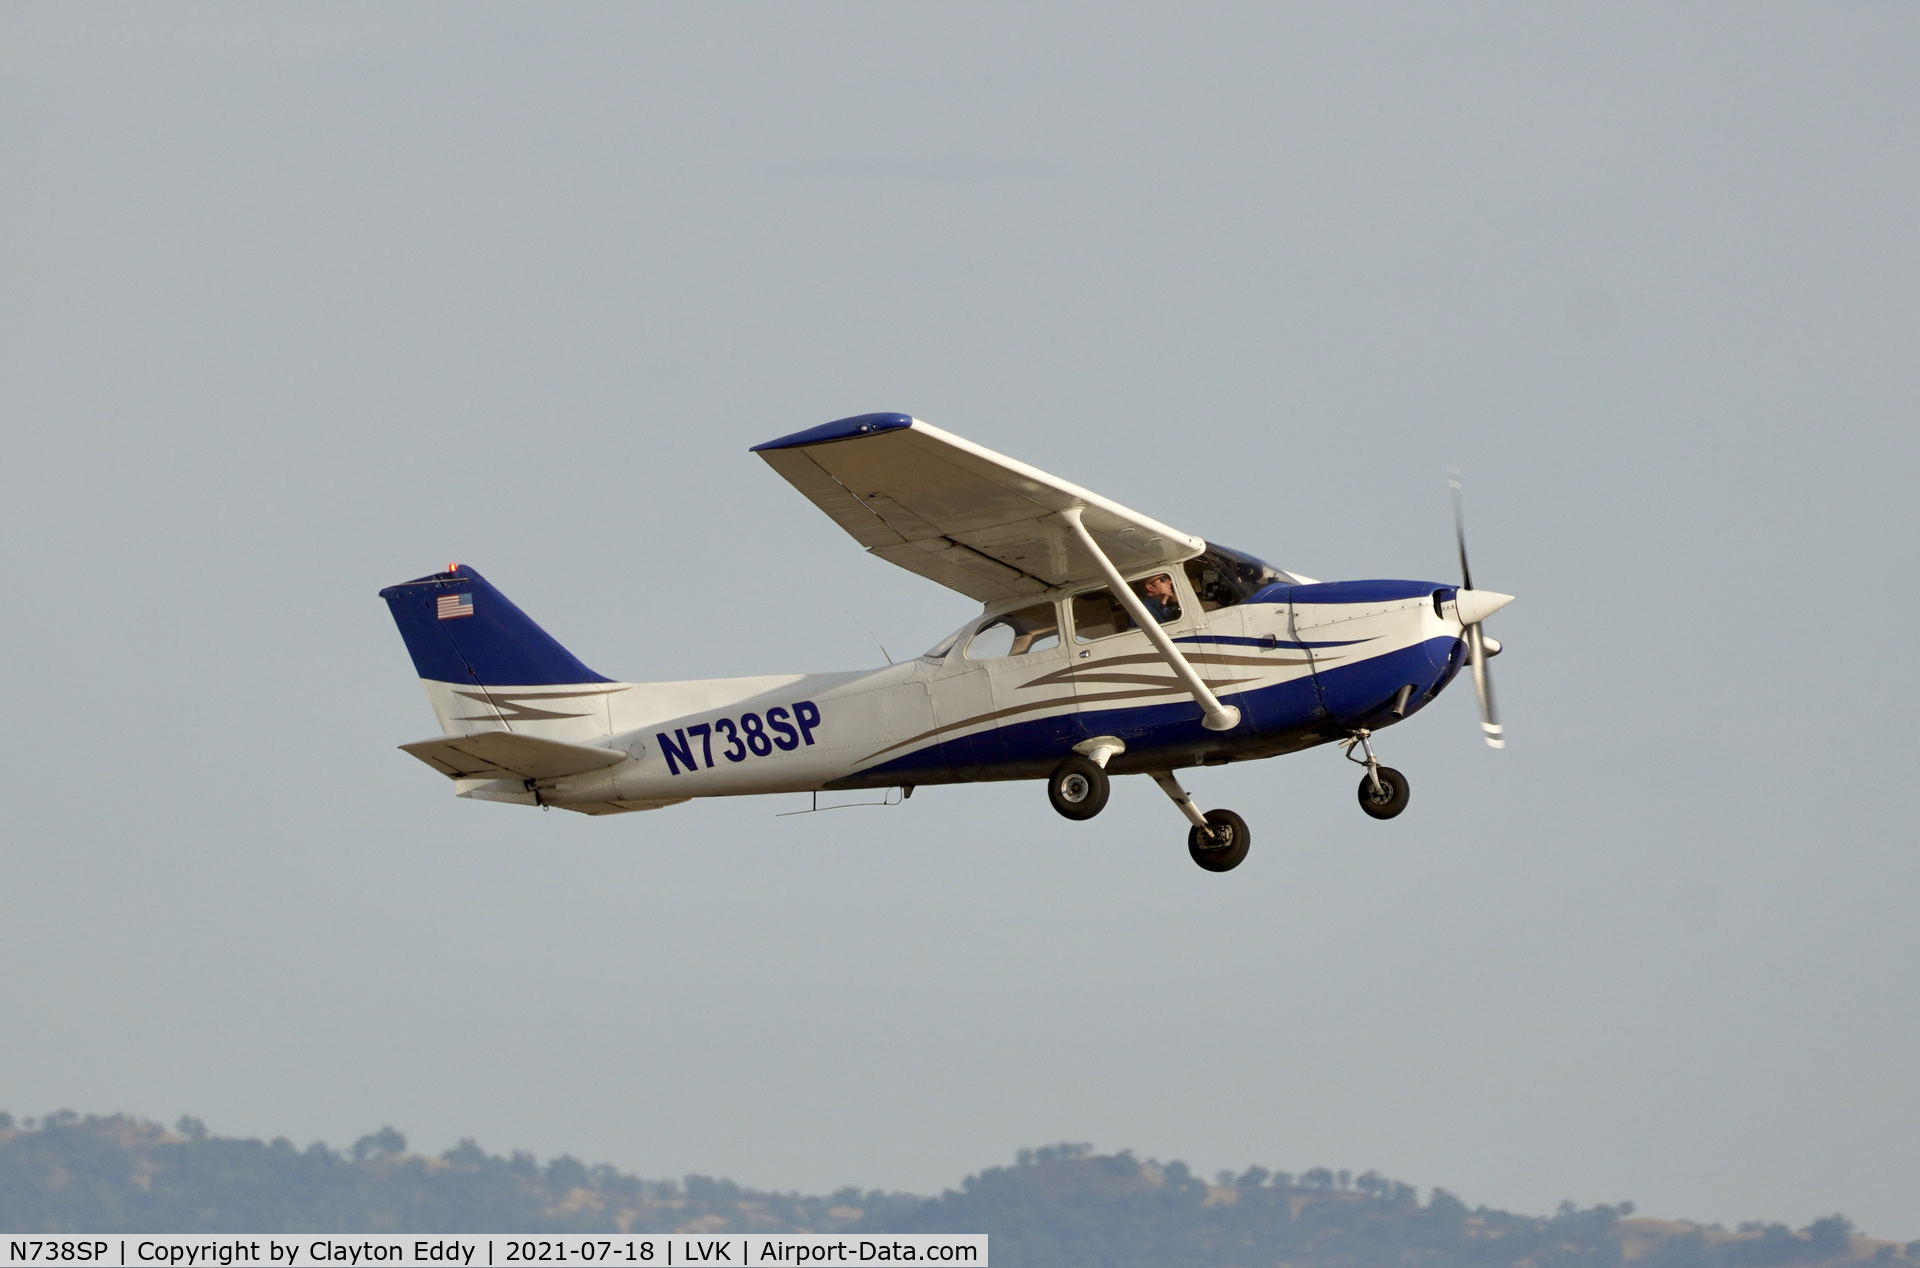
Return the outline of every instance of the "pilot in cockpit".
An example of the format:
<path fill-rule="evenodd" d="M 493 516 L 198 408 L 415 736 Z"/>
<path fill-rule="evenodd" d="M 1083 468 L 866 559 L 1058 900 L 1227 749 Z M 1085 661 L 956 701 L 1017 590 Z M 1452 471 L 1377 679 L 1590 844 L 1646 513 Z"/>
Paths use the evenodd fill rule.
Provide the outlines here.
<path fill-rule="evenodd" d="M 1136 591 L 1150 614 L 1162 625 L 1180 617 L 1180 606 L 1171 578 L 1168 574 L 1160 574 L 1137 583 Z"/>

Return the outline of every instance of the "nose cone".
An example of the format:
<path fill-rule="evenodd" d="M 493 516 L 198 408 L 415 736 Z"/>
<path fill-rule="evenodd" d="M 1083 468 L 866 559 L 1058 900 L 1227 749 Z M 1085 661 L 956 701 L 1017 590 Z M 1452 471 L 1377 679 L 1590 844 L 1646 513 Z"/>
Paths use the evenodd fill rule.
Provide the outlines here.
<path fill-rule="evenodd" d="M 1457 608 L 1462 626 L 1478 624 L 1513 601 L 1514 596 L 1491 591 L 1463 589 L 1457 592 Z"/>

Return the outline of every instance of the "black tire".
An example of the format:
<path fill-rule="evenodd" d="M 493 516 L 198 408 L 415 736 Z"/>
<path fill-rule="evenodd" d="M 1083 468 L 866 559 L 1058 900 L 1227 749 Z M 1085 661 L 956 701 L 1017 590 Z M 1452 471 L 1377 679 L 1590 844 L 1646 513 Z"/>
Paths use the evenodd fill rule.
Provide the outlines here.
<path fill-rule="evenodd" d="M 1406 808 L 1410 794 L 1410 783 L 1399 771 L 1382 766 L 1378 772 L 1386 796 L 1382 798 L 1375 793 L 1371 776 L 1363 776 L 1358 789 L 1358 800 L 1363 811 L 1373 818 L 1384 820 L 1397 816 Z"/>
<path fill-rule="evenodd" d="M 1213 828 L 1214 836 L 1210 839 L 1203 836 L 1199 827 L 1191 828 L 1189 834 L 1189 852 L 1195 863 L 1207 871 L 1226 872 L 1238 866 L 1247 856 L 1250 845 L 1250 835 L 1245 821 L 1233 811 L 1215 808 L 1203 816 Z"/>
<path fill-rule="evenodd" d="M 1107 803 L 1110 792 L 1110 781 L 1105 771 L 1088 757 L 1073 755 L 1063 760 L 1050 775 L 1048 781 L 1048 795 L 1053 808 L 1064 817 L 1073 820 L 1086 820 L 1098 815 Z"/>

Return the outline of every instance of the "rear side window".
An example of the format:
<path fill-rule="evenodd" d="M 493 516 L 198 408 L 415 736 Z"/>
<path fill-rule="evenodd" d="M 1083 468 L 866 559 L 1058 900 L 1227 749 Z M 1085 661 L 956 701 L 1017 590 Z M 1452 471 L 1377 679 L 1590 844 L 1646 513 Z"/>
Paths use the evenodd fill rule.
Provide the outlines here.
<path fill-rule="evenodd" d="M 965 655 L 970 660 L 992 660 L 1059 646 L 1059 628 L 1056 606 L 1048 603 L 1035 605 L 1002 615 L 981 626 L 968 642 Z"/>
<path fill-rule="evenodd" d="M 1134 627 L 1131 619 L 1109 590 L 1104 589 L 1074 596 L 1072 600 L 1073 620 L 1077 642 L 1087 642 L 1112 635 Z"/>

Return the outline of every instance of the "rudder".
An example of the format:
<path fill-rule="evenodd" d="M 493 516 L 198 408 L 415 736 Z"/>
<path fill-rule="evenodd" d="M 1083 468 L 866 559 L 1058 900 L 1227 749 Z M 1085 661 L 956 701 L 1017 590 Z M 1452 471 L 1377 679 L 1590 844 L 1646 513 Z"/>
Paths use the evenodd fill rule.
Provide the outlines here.
<path fill-rule="evenodd" d="M 445 731 L 450 735 L 493 729 L 561 736 L 580 734 L 587 719 L 598 713 L 598 719 L 588 724 L 596 735 L 607 733 L 604 707 L 577 714 L 572 708 L 555 710 L 559 696 L 601 696 L 605 691 L 500 694 L 499 688 L 586 686 L 613 682 L 590 669 L 474 570 L 463 565 L 381 590 Z"/>

